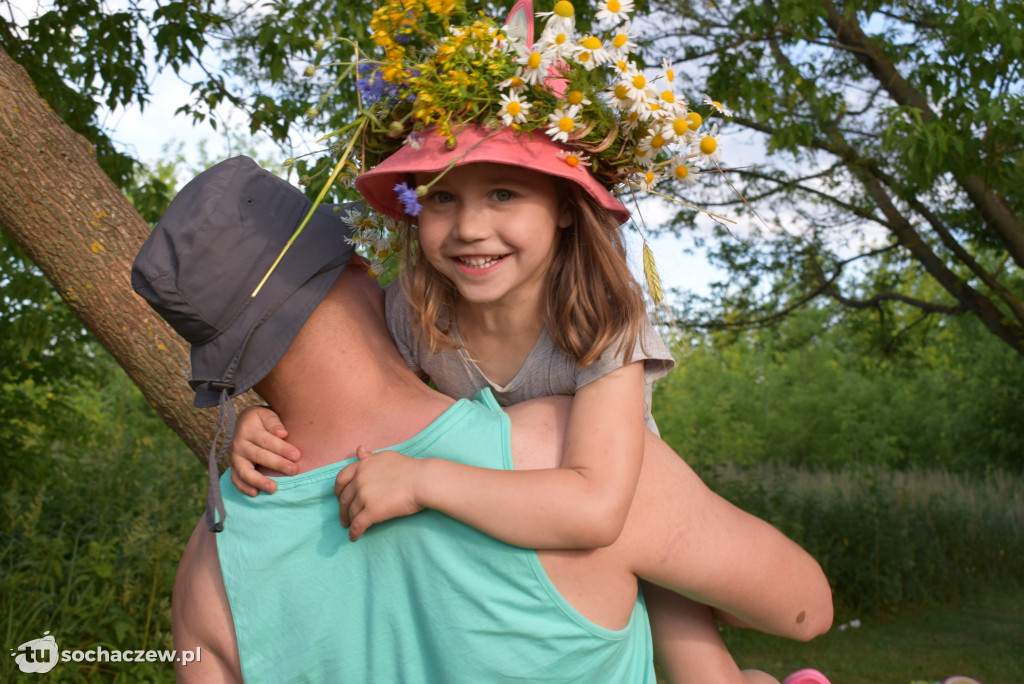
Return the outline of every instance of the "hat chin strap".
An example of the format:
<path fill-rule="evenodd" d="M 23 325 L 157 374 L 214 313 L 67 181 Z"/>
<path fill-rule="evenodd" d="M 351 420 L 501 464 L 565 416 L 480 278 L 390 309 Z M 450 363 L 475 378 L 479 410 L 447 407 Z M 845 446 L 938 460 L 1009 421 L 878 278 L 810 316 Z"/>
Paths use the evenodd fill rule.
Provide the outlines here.
<path fill-rule="evenodd" d="M 219 402 L 218 429 L 212 441 L 208 461 L 208 471 L 209 477 L 205 517 L 208 530 L 215 533 L 222 532 L 226 515 L 219 481 L 220 477 L 218 466 L 220 460 L 227 449 L 235 430 L 236 414 L 234 406 L 229 397 L 227 388 L 222 388 L 220 393 Z M 218 441 L 223 442 L 218 449 Z"/>

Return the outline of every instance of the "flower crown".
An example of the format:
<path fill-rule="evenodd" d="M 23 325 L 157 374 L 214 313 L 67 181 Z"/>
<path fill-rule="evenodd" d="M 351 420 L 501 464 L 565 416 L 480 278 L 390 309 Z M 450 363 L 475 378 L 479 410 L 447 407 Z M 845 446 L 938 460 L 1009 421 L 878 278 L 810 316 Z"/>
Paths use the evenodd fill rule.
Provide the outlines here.
<path fill-rule="evenodd" d="M 653 192 L 661 182 L 693 186 L 701 173 L 716 167 L 721 154 L 716 124 L 707 129 L 703 118 L 675 90 L 675 74 L 666 61 L 657 75 L 649 77 L 631 57 L 637 47 L 635 29 L 629 18 L 634 0 L 601 0 L 595 17 L 603 35 L 576 33 L 574 5 L 568 0 L 558 0 L 551 11 L 537 14 L 545 20 L 541 37 L 534 42 L 531 0 L 520 0 L 503 28 L 488 16 L 468 11 L 463 0 L 386 0 L 373 14 L 370 26 L 380 56 L 359 56 L 352 62 L 361 104 L 355 121 L 331 135 L 340 137 L 333 148 L 343 152 L 328 186 L 340 175 L 352 177 L 373 167 L 403 145 L 417 145 L 417 134 L 432 128 L 448 138 L 453 148 L 458 127 L 469 122 L 495 129 L 505 126 L 534 135 L 546 135 L 565 146 L 560 156 L 566 164 L 586 167 L 608 190 Z M 355 243 L 373 254 L 374 272 L 382 271 L 381 261 L 394 251 L 397 233 L 392 219 L 367 211 L 351 213 L 344 218 L 353 226 Z M 414 215 L 424 188 L 398 187 L 404 207 Z M 709 115 L 732 115 L 706 95 L 702 104 Z"/>

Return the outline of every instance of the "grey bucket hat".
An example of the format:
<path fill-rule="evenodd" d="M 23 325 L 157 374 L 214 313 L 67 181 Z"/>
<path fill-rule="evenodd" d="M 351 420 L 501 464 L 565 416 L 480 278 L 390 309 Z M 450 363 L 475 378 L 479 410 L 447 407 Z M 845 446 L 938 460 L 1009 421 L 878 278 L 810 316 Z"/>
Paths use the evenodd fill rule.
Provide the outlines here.
<path fill-rule="evenodd" d="M 313 202 L 291 184 L 258 166 L 254 160 L 239 156 L 219 163 L 198 175 L 178 193 L 135 258 L 131 278 L 133 287 L 191 346 L 192 386 L 197 407 L 221 406 L 220 427 L 211 449 L 207 523 L 215 532 L 222 528 L 223 508 L 219 494 L 217 438 L 224 434 L 222 453 L 233 435 L 234 413 L 230 399 L 250 389 L 277 364 L 310 314 L 314 311 L 352 257 L 351 230 L 334 205 L 321 205 L 255 296 L 254 292 L 311 208 Z M 219 524 L 214 518 L 214 508 L 222 515 Z"/>

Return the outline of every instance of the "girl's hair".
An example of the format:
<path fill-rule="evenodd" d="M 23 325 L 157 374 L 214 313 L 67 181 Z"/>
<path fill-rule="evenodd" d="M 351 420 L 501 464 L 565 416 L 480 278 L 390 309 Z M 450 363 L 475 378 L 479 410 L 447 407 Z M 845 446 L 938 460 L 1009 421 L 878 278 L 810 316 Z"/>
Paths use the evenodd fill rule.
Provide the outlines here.
<path fill-rule="evenodd" d="M 629 363 L 646 311 L 641 289 L 629 270 L 622 238 L 615 218 L 574 182 L 554 179 L 561 197 L 573 215 L 573 225 L 558 231 L 556 252 L 547 276 L 544 321 L 553 343 L 582 367 L 592 364 L 616 342 L 615 354 L 621 355 L 624 363 Z M 455 304 L 458 298 L 457 287 L 431 265 L 415 240 L 414 230 L 407 225 L 401 281 L 411 308 L 413 326 L 418 326 L 422 343 L 432 352 L 459 347 L 453 337 Z"/>

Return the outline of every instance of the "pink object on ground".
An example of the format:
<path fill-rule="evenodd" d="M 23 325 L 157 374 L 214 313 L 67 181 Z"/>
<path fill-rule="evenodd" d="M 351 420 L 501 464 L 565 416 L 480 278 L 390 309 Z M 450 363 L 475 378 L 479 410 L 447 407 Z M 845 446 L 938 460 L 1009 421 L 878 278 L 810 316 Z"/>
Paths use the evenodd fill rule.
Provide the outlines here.
<path fill-rule="evenodd" d="M 572 166 L 559 154 L 569 149 L 555 142 L 542 130 L 536 130 L 531 133 L 519 133 L 508 127 L 492 131 L 476 125 L 466 125 L 456 130 L 457 146 L 452 151 L 447 148 L 445 139 L 433 129 L 423 133 L 415 133 L 415 143 L 409 142 L 374 168 L 359 175 L 355 180 L 356 189 L 373 209 L 398 220 L 408 219 L 394 189 L 395 185 L 408 181 L 411 173 L 437 173 L 452 165 L 462 165 L 477 162 L 487 162 L 521 167 L 573 181 L 582 186 L 595 201 L 614 216 L 620 224 L 629 220 L 629 210 L 605 188 L 582 164 Z"/>
<path fill-rule="evenodd" d="M 816 669 L 809 668 L 799 670 L 789 675 L 783 682 L 783 684 L 831 684 L 829 679 L 822 673 Z"/>

